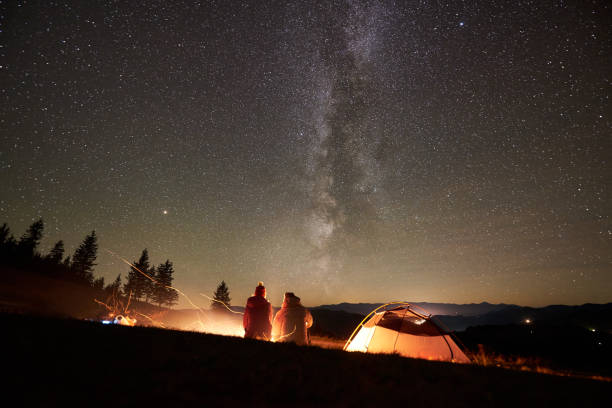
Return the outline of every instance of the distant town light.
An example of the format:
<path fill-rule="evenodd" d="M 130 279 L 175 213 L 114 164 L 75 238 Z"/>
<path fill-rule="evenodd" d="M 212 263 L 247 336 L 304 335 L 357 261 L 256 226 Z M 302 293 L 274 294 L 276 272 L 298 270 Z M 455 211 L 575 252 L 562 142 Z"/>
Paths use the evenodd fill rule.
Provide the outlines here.
<path fill-rule="evenodd" d="M 529 324 L 532 322 L 530 318 L 529 320 L 528 318 L 524 320 L 524 323 Z"/>

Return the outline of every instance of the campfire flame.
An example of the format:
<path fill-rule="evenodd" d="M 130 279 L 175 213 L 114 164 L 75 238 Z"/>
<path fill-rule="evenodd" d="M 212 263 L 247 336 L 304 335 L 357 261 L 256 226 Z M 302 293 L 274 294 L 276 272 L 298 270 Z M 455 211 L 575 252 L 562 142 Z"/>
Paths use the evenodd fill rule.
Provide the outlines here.
<path fill-rule="evenodd" d="M 132 292 L 130 291 L 126 304 L 123 303 L 118 294 L 116 288 L 111 295 L 103 302 L 95 298 L 94 301 L 107 309 L 109 313 L 107 322 L 128 326 L 135 326 L 137 319 L 129 317 L 129 307 L 131 300 Z"/>

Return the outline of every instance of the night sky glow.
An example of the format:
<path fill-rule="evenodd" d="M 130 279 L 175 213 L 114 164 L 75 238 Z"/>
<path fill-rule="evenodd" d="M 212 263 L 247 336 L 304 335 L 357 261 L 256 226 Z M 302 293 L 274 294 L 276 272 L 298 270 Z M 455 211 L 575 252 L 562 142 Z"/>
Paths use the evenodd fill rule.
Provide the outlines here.
<path fill-rule="evenodd" d="M 329 1 L 321 2 L 153 1 L 1 1 L 0 223 L 7 222 L 17 237 L 39 216 L 46 222 L 43 252 L 63 238 L 69 254 L 93 228 L 105 247 L 133 261 L 147 247 L 154 265 L 169 259 L 176 265 L 175 285 L 203 305 L 209 305 L 199 292 L 210 294 L 222 279 L 228 283 L 234 304 L 242 305 L 260 279 L 265 282 L 272 304 L 279 305 L 284 291 L 293 291 L 308 305 L 346 301 L 380 302 L 395 300 L 466 303 L 486 301 L 530 305 L 600 303 L 612 301 L 612 51 L 611 6 L 609 1 Z M 109 282 L 129 269 L 123 262 L 100 249 L 96 274 Z"/>

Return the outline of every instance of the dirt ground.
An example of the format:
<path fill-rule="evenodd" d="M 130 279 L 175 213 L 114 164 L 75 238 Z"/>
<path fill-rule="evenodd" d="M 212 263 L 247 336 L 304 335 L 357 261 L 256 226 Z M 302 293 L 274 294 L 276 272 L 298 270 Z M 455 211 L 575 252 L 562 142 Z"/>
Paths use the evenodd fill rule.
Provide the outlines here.
<path fill-rule="evenodd" d="M 368 355 L 337 350 L 253 341 L 239 338 L 141 327 L 124 327 L 79 320 L 44 318 L 25 315 L 0 314 L 2 331 L 5 398 L 18 398 L 17 406 L 187 406 L 278 406 L 289 407 L 332 406 L 336 407 L 365 406 L 382 407 L 399 404 L 414 407 L 505 407 L 528 406 L 548 407 L 575 406 L 605 406 L 612 392 L 612 384 L 607 382 L 509 371 L 500 369 L 415 360 L 389 355 Z"/>

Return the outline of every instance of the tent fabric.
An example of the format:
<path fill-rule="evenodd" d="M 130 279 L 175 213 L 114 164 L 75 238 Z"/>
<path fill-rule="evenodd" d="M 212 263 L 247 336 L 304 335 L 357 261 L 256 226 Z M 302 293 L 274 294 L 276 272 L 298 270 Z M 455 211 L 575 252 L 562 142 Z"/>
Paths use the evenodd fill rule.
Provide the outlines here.
<path fill-rule="evenodd" d="M 372 353 L 396 353 L 406 357 L 465 363 L 469 363 L 470 359 L 466 355 L 457 345 L 449 333 L 441 329 L 429 318 L 414 312 L 407 306 L 403 306 L 392 309 L 375 313 L 370 319 L 363 323 L 356 334 L 349 341 L 344 350 L 357 351 Z"/>
<path fill-rule="evenodd" d="M 432 321 L 420 316 L 416 316 L 411 313 L 408 313 L 408 308 L 400 311 L 396 310 L 388 311 L 383 313 L 378 325 L 401 333 L 406 333 L 419 336 L 440 336 L 442 332 Z"/>

